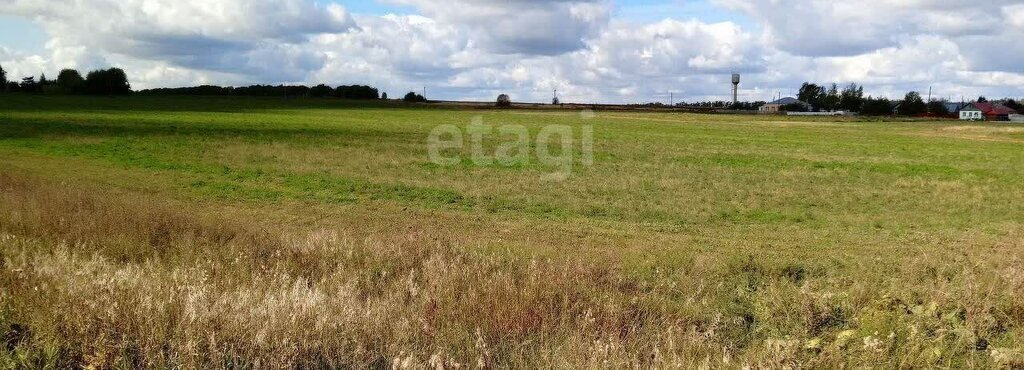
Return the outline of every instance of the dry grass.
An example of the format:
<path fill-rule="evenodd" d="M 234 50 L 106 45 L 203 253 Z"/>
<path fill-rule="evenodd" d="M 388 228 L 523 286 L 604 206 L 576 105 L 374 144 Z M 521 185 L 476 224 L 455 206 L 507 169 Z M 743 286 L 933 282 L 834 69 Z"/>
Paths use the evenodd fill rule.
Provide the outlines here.
<path fill-rule="evenodd" d="M 751 258 L 710 263 L 696 270 L 657 274 L 648 278 L 629 277 L 606 266 L 505 258 L 470 252 L 452 242 L 412 231 L 356 240 L 339 230 L 316 230 L 301 234 L 277 234 L 254 223 L 202 215 L 184 205 L 94 189 L 73 188 L 16 175 L 0 174 L 0 242 L 3 309 L 0 321 L 7 329 L 3 361 L 8 365 L 35 367 L 336 367 L 586 367 L 809 366 L 870 365 L 899 366 L 1020 366 L 1024 363 L 1015 342 L 1024 318 L 1024 276 L 1019 259 L 960 256 L 952 263 L 943 255 L 922 255 L 899 273 L 901 280 L 837 281 L 795 265 L 776 269 Z M 1017 250 L 1022 247 L 1015 234 L 1003 248 Z"/>
<path fill-rule="evenodd" d="M 969 130 L 938 122 L 863 122 L 765 117 L 614 113 L 595 117 L 595 166 L 578 168 L 564 183 L 542 181 L 543 165 L 438 167 L 427 162 L 423 139 L 436 124 L 469 122 L 478 113 L 493 124 L 523 124 L 535 131 L 547 124 L 580 125 L 578 114 L 389 109 L 266 99 L 8 97 L 0 107 L 0 367 L 316 368 L 327 367 L 465 368 L 924 367 L 1024 367 L 1024 195 L 1024 162 L 1014 127 L 973 124 Z"/>

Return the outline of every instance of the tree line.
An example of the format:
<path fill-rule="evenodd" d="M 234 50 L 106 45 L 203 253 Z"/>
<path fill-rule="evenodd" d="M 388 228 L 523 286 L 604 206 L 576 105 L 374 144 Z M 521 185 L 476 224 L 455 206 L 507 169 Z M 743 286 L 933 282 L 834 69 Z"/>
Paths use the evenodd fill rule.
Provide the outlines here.
<path fill-rule="evenodd" d="M 75 69 L 62 69 L 56 79 L 48 79 L 44 73 L 37 80 L 35 76 L 24 77 L 19 81 L 9 81 L 6 72 L 0 65 L 0 91 L 28 93 L 49 93 L 72 94 L 101 95 L 123 95 L 131 93 L 131 88 L 126 74 L 122 69 L 116 68 L 103 69 L 91 71 L 84 77 Z"/>
<path fill-rule="evenodd" d="M 812 110 L 829 111 L 843 110 L 853 112 L 858 112 L 862 115 L 893 115 L 916 116 L 925 114 L 938 115 L 946 115 L 951 113 L 944 100 L 936 100 L 926 101 L 918 91 L 911 91 L 906 93 L 902 100 L 891 100 L 884 98 L 864 97 L 863 87 L 856 84 L 851 84 L 840 90 L 835 82 L 828 87 L 806 82 L 801 86 L 798 95 L 799 100 L 810 105 Z M 1024 107 L 1016 100 L 1007 98 L 1000 101 L 1004 105 L 1016 111 L 1022 111 Z M 808 108 L 797 103 L 786 107 L 794 111 L 805 110 Z M 981 102 L 986 102 L 987 98 L 983 96 L 974 101 Z"/>
<path fill-rule="evenodd" d="M 805 82 L 799 90 L 797 99 L 809 105 L 811 110 L 820 111 L 839 111 L 858 112 L 863 115 L 891 115 L 895 113 L 911 116 L 929 112 L 929 108 L 937 108 L 933 112 L 939 114 L 947 114 L 945 105 L 937 101 L 931 107 L 923 100 L 918 92 L 908 92 L 902 102 L 898 101 L 895 102 L 883 97 L 877 98 L 870 96 L 865 97 L 863 86 L 852 83 L 840 89 L 836 83 L 826 86 Z M 787 110 L 794 111 L 806 111 L 808 107 L 797 104 L 790 104 Z M 941 107 L 942 112 L 937 112 Z"/>
<path fill-rule="evenodd" d="M 312 87 L 301 85 L 255 85 L 239 87 L 208 85 L 189 87 L 148 89 L 139 91 L 139 95 L 156 95 L 160 96 L 181 95 L 204 96 L 247 96 L 270 97 L 334 97 L 343 99 L 366 100 L 387 99 L 387 93 L 381 94 L 377 88 L 361 85 L 357 85 L 330 87 L 324 84 L 320 84 Z"/>

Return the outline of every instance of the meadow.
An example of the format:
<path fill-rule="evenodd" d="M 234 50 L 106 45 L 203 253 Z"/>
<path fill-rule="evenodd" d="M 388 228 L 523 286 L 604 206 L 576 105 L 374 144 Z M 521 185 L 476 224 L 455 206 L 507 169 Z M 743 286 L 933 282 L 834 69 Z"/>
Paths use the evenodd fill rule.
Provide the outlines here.
<path fill-rule="evenodd" d="M 0 367 L 362 368 L 533 368 L 1024 367 L 1024 126 L 997 123 L 663 113 L 451 109 L 310 99 L 145 97 L 102 98 L 0 95 Z M 558 182 L 549 177 L 553 166 L 535 160 L 511 166 L 472 164 L 469 146 L 450 154 L 464 158 L 456 166 L 432 163 L 426 139 L 439 124 L 464 126 L 475 120 L 494 125 L 523 125 L 534 135 L 551 125 L 593 129 L 592 164 L 575 145 L 571 174 Z M 493 153 L 507 138 L 491 136 L 482 145 Z"/>

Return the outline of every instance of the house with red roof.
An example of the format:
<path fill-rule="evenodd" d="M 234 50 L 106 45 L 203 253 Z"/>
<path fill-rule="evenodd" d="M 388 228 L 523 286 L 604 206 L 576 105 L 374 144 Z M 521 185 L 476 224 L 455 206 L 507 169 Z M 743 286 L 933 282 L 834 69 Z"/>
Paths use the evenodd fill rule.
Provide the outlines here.
<path fill-rule="evenodd" d="M 976 102 L 969 104 L 960 110 L 960 120 L 980 120 L 1003 121 L 1008 121 L 1010 116 L 1018 113 L 1012 109 L 997 103 L 987 102 Z"/>

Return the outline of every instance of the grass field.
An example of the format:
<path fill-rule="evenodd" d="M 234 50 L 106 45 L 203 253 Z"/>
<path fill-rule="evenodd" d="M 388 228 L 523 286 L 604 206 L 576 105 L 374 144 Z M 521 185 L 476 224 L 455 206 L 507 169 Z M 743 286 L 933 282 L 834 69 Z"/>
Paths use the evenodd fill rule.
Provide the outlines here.
<path fill-rule="evenodd" d="M 1024 367 L 1024 126 L 952 122 L 893 122 L 779 117 L 603 112 L 588 120 L 576 112 L 452 110 L 311 100 L 203 98 L 86 98 L 1 96 L 0 109 L 0 326 L 5 344 L 0 360 L 3 366 L 184 367 L 538 367 L 545 368 L 698 367 Z M 593 126 L 593 164 L 575 163 L 564 182 L 545 178 L 554 168 L 536 161 L 512 166 L 470 164 L 468 147 L 461 165 L 441 166 L 428 159 L 427 136 L 436 125 L 467 125 L 480 115 L 485 123 L 526 125 L 533 135 L 548 125 Z M 483 145 L 493 152 L 504 141 L 491 136 Z"/>

